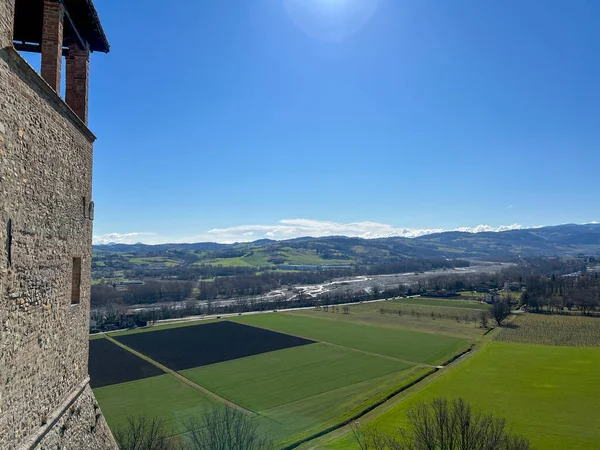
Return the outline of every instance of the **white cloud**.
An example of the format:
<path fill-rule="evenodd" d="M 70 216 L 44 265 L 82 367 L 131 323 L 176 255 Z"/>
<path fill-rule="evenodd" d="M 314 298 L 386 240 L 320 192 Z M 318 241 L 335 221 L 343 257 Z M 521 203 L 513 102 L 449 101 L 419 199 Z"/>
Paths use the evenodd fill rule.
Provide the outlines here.
<path fill-rule="evenodd" d="M 367 239 L 389 237 L 415 237 L 440 232 L 449 231 L 441 228 L 422 229 L 395 227 L 391 225 L 375 222 L 364 222 L 340 223 L 307 219 L 285 219 L 274 225 L 247 225 L 224 228 L 216 228 L 211 230 L 205 235 L 196 236 L 195 239 L 210 237 L 210 241 L 225 242 L 241 242 L 250 239 L 244 239 L 251 233 L 252 240 L 263 238 L 276 239 L 287 239 L 308 236 L 314 237 L 333 236 L 338 235 L 363 238 Z M 471 232 L 496 231 L 503 231 L 522 228 L 518 223 L 504 226 L 494 227 L 487 225 L 479 225 L 475 227 L 461 227 L 454 230 L 458 231 Z"/>
<path fill-rule="evenodd" d="M 97 245 L 114 243 L 125 244 L 133 244 L 141 242 L 148 244 L 152 244 L 166 242 L 155 233 L 145 232 L 132 232 L 130 233 L 109 233 L 101 235 L 93 236 L 93 244 Z"/>
<path fill-rule="evenodd" d="M 515 224 L 495 227 L 487 225 L 479 225 L 475 227 L 462 227 L 451 230 L 439 228 L 421 229 L 397 227 L 387 224 L 375 222 L 360 222 L 342 223 L 304 219 L 284 219 L 273 225 L 245 225 L 223 228 L 214 228 L 204 233 L 182 238 L 170 238 L 152 233 L 144 233 L 138 232 L 121 234 L 117 233 L 111 233 L 94 237 L 94 244 L 121 243 L 134 243 L 141 242 L 152 244 L 168 242 L 214 242 L 227 243 L 252 241 L 264 238 L 278 240 L 309 236 L 314 237 L 334 236 L 338 235 L 368 239 L 390 237 L 406 237 L 410 238 L 445 231 L 481 232 L 488 231 L 495 232 L 521 228 L 520 224 Z"/>
<path fill-rule="evenodd" d="M 453 230 L 448 231 L 458 231 L 474 233 L 485 232 L 499 232 L 518 229 L 520 229 L 523 227 L 519 224 L 514 224 L 510 225 L 505 225 L 494 227 L 487 225 L 479 225 L 475 227 L 460 227 Z"/>

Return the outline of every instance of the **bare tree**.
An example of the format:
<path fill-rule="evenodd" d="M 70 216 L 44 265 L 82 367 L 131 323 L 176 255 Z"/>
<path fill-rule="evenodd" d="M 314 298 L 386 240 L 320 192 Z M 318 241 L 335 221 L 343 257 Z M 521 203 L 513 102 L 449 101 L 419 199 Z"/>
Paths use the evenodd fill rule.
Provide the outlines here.
<path fill-rule="evenodd" d="M 359 422 L 351 422 L 349 426 L 356 442 L 358 443 L 360 450 L 386 450 L 394 440 L 385 434 L 379 431 L 377 427 L 371 427 L 364 429 L 361 427 Z"/>
<path fill-rule="evenodd" d="M 506 429 L 505 419 L 495 418 L 491 415 L 472 411 L 470 405 L 460 398 L 450 402 L 445 399 L 434 399 L 431 404 L 422 403 L 409 410 L 407 416 L 407 428 L 399 428 L 399 436 L 387 435 L 378 431 L 376 427 L 361 429 L 358 423 L 350 424 L 352 433 L 361 450 L 381 450 L 385 449 L 396 450 L 531 450 L 530 444 L 525 438 L 509 433 Z"/>
<path fill-rule="evenodd" d="M 187 432 L 187 440 L 185 448 L 192 450 L 219 450 L 224 449 L 269 450 L 274 448 L 271 440 L 259 434 L 257 428 L 258 424 L 240 410 L 228 407 L 215 407 L 206 412 L 200 418 L 192 417 L 184 422 L 184 426 Z"/>
<path fill-rule="evenodd" d="M 510 315 L 510 305 L 508 302 L 500 300 L 502 301 L 495 302 L 492 306 L 491 311 L 492 316 L 496 321 L 499 327 L 505 319 Z"/>
<path fill-rule="evenodd" d="M 173 433 L 167 427 L 163 419 L 154 417 L 150 419 L 143 416 L 137 417 L 129 416 L 127 426 L 116 431 L 114 435 L 121 450 L 177 450 L 182 449 L 178 438 L 172 436 Z"/>
<path fill-rule="evenodd" d="M 487 328 L 488 324 L 489 314 L 489 312 L 485 310 L 481 310 L 480 315 L 480 319 L 481 327 L 483 328 Z"/>

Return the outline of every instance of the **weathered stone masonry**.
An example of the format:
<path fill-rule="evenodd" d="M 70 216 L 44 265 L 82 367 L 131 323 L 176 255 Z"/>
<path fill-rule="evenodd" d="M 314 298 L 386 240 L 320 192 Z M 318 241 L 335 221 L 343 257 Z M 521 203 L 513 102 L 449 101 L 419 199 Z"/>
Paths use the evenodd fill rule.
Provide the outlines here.
<path fill-rule="evenodd" d="M 92 144 L 95 138 L 87 127 L 87 86 L 89 48 L 72 40 L 64 45 L 72 50 L 67 56 L 67 94 L 72 110 L 57 93 L 61 57 L 52 59 L 49 67 L 42 64 L 43 78 L 26 63 L 15 49 L 13 30 L 22 29 L 15 22 L 15 0 L 0 0 L 0 449 L 40 448 L 47 449 L 110 449 L 116 446 L 88 383 L 88 342 L 91 269 L 92 221 L 89 216 L 89 207 L 92 197 Z M 63 25 L 44 22 L 44 29 L 40 31 L 39 47 L 43 53 L 46 47 L 61 51 L 62 45 L 50 45 L 43 39 L 49 30 L 62 39 Z M 39 2 L 45 12 L 64 8 L 62 2 L 46 0 Z M 79 289 L 74 288 L 74 258 L 81 258 Z M 64 4 L 83 8 L 94 8 L 88 0 L 72 0 Z M 84 23 L 82 36 L 91 36 Z M 72 303 L 77 290 L 79 302 Z M 62 18 L 63 14 L 54 14 L 55 19 Z M 48 61 L 48 55 L 42 55 L 42 61 Z M 27 43 L 37 42 L 28 36 Z"/>

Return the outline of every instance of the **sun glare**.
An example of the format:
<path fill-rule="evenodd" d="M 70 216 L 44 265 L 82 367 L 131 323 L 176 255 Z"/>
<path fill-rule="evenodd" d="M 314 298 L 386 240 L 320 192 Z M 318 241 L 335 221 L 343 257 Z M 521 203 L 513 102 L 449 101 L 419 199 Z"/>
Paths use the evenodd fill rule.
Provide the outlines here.
<path fill-rule="evenodd" d="M 283 0 L 285 8 L 295 25 L 312 38 L 328 41 L 338 42 L 359 32 L 369 21 L 376 11 L 380 0 Z"/>

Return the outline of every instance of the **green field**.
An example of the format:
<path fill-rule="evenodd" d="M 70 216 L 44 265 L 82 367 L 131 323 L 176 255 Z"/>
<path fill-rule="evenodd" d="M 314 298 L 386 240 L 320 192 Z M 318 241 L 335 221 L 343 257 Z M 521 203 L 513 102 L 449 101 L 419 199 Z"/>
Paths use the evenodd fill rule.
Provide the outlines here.
<path fill-rule="evenodd" d="M 182 371 L 183 375 L 200 385 L 237 404 L 253 411 L 271 421 L 260 421 L 262 426 L 279 441 L 325 423 L 360 405 L 385 390 L 400 383 L 420 369 L 392 359 L 363 353 L 320 343 L 252 356 L 245 358 Z"/>
<path fill-rule="evenodd" d="M 139 265 L 163 265 L 169 267 L 173 267 L 181 264 L 183 261 L 168 258 L 166 257 L 130 257 L 129 260 L 132 263 Z"/>
<path fill-rule="evenodd" d="M 232 257 L 230 258 L 217 258 L 206 260 L 201 261 L 195 264 L 206 264 L 215 266 L 232 267 L 254 267 L 256 266 L 243 257 Z M 267 263 L 264 265 L 271 265 L 271 263 Z"/>
<path fill-rule="evenodd" d="M 232 320 L 251 325 L 317 340 L 376 354 L 413 362 L 432 364 L 437 364 L 441 363 L 468 346 L 468 340 L 439 334 L 422 333 L 398 328 L 372 326 L 346 322 L 339 320 L 332 320 L 289 314 L 258 314 L 238 317 Z M 341 317 L 343 313 L 336 314 Z"/>
<path fill-rule="evenodd" d="M 416 404 L 438 397 L 463 398 L 479 409 L 507 419 L 510 429 L 527 437 L 536 449 L 598 449 L 600 441 L 600 389 L 597 384 L 600 371 L 600 348 L 590 348 L 552 347 L 494 342 L 486 346 L 447 373 L 393 407 L 374 420 L 370 425 L 377 425 L 379 429 L 392 433 L 404 423 L 407 410 Z M 348 434 L 318 448 L 346 449 L 358 448 Z"/>
<path fill-rule="evenodd" d="M 257 414 L 252 420 L 258 424 L 260 431 L 273 437 L 282 447 L 329 427 L 337 425 L 390 395 L 417 378 L 434 370 L 425 364 L 437 364 L 464 349 L 469 343 L 468 339 L 440 334 L 414 332 L 390 325 L 381 327 L 341 321 L 343 314 L 337 314 L 338 320 L 321 319 L 283 313 L 268 313 L 234 317 L 229 320 L 305 337 L 321 342 L 256 355 L 234 360 L 180 371 L 182 375 L 203 388 Z M 175 428 L 175 432 L 181 432 L 180 420 L 191 414 L 197 415 L 216 402 L 170 375 L 156 377 L 96 389 L 98 400 L 111 426 L 117 428 L 123 426 L 129 415 L 161 415 Z M 161 329 L 190 326 L 214 321 L 196 321 L 115 333 L 111 336 L 135 333 L 146 333 Z"/>
<path fill-rule="evenodd" d="M 322 343 L 302 346 L 187 370 L 180 372 L 185 376 L 200 385 L 238 404 L 254 411 L 262 411 L 363 381 L 408 369 L 410 365 L 396 360 L 363 353 Z"/>
<path fill-rule="evenodd" d="M 305 249 L 299 249 L 288 247 L 282 247 L 275 251 L 271 250 L 257 249 L 253 250 L 242 256 L 205 258 L 200 260 L 195 263 L 196 265 L 207 264 L 226 267 L 254 267 L 258 269 L 260 267 L 268 267 L 276 264 L 271 259 L 276 258 L 282 261 L 277 264 L 292 265 L 324 265 L 347 264 L 352 263 L 353 259 L 325 259 L 320 257 L 315 250 Z"/>
<path fill-rule="evenodd" d="M 127 423 L 128 416 L 136 416 L 143 415 L 149 418 L 154 417 L 159 417 L 164 419 L 168 427 L 172 429 L 174 433 L 182 433 L 181 422 L 186 416 L 197 415 L 217 404 L 215 401 L 178 380 L 170 375 L 166 374 L 158 376 L 94 389 L 94 393 L 100 405 L 110 427 L 113 431 L 124 427 Z"/>
<path fill-rule="evenodd" d="M 459 292 L 459 295 L 463 297 L 471 297 L 478 298 L 482 299 L 485 298 L 485 293 L 472 291 L 461 291 L 463 292 Z"/>
<path fill-rule="evenodd" d="M 490 309 L 490 305 L 483 303 L 458 298 L 455 300 L 421 297 L 413 297 L 411 298 L 401 298 L 395 299 L 389 302 L 390 303 L 398 304 L 417 305 L 435 306 L 444 307 L 460 308 L 485 310 Z"/>
<path fill-rule="evenodd" d="M 324 308 L 307 309 L 295 311 L 288 314 L 350 323 L 428 333 L 430 334 L 451 336 L 466 339 L 478 339 L 486 330 L 480 327 L 480 310 L 465 308 L 452 308 L 437 306 L 416 305 L 399 303 L 395 300 L 359 303 L 348 305 L 348 314 L 343 313 L 343 307 L 339 306 L 334 310 L 331 306 L 326 312 Z M 454 316 L 469 316 L 470 320 L 456 320 Z M 402 314 L 388 313 L 396 310 L 402 310 Z M 382 309 L 389 312 L 381 314 Z M 445 315 L 440 319 L 439 314 Z M 472 319 L 477 318 L 476 324 Z M 435 313 L 432 319 L 431 312 Z"/>
<path fill-rule="evenodd" d="M 528 438 L 536 449 L 596 449 L 600 440 L 600 391 L 597 380 L 600 369 L 600 349 L 596 345 L 598 320 L 593 318 L 528 315 L 515 316 L 506 327 L 484 336 L 482 329 L 448 320 L 432 320 L 426 317 L 389 317 L 378 312 L 382 304 L 413 307 L 401 300 L 353 305 L 348 314 L 310 310 L 237 316 L 229 320 L 313 339 L 320 342 L 180 371 L 182 375 L 203 388 L 255 413 L 252 419 L 263 433 L 270 435 L 280 448 L 361 415 L 363 411 L 387 398 L 415 379 L 433 371 L 427 364 L 439 364 L 474 342 L 479 342 L 474 352 L 409 389 L 359 419 L 364 427 L 376 426 L 382 431 L 393 433 L 405 423 L 407 411 L 414 405 L 440 397 L 465 399 L 476 409 L 506 419 L 510 430 Z M 114 429 L 124 426 L 128 415 L 162 416 L 177 434 L 182 432 L 181 421 L 189 415 L 198 415 L 218 402 L 167 374 L 151 378 L 95 389 L 95 393 L 110 426 Z M 347 429 L 341 428 L 300 447 L 315 449 L 351 449 L 357 447 Z M 113 334 L 146 333 L 159 329 L 191 326 L 211 320 L 135 330 Z M 575 347 L 522 344 L 533 340 L 591 346 Z M 460 309 L 440 305 L 438 298 L 433 302 L 416 308 Z M 428 331 L 421 332 L 406 328 L 406 324 Z M 455 334 L 434 333 L 437 327 Z"/>

